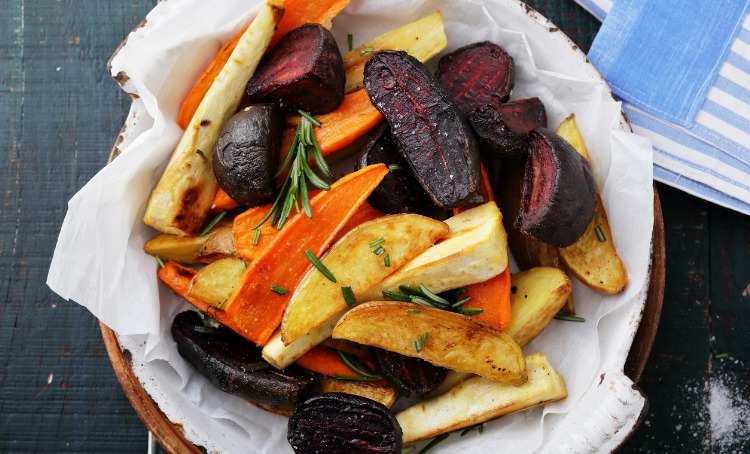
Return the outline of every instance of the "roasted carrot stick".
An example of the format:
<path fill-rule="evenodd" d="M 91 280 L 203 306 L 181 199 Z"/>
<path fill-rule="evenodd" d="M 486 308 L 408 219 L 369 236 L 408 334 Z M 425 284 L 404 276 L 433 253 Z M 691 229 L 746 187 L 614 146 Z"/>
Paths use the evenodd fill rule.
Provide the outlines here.
<path fill-rule="evenodd" d="M 226 304 L 226 325 L 243 336 L 259 345 L 263 346 L 279 324 L 286 306 L 300 280 L 311 265 L 304 252 L 310 250 L 316 257 L 320 257 L 381 180 L 389 172 L 385 165 L 380 164 L 367 167 L 344 177 L 332 185 L 330 191 L 322 191 L 310 200 L 313 214 L 313 219 L 307 218 L 304 213 L 298 213 L 291 217 L 260 254 L 248 266 L 239 285 Z"/>
<path fill-rule="evenodd" d="M 331 377 L 356 377 L 359 375 L 346 365 L 336 351 L 332 348 L 325 346 L 317 345 L 295 361 L 295 364 L 301 367 L 314 372 Z M 371 381 L 372 383 L 381 386 L 387 386 L 387 382 L 383 379 Z M 374 367 L 369 361 L 358 358 L 361 362 L 366 364 L 372 371 Z"/>
<path fill-rule="evenodd" d="M 470 296 L 471 300 L 464 304 L 463 308 L 478 308 L 484 310 L 479 314 L 472 316 L 479 320 L 484 321 L 499 329 L 505 328 L 511 322 L 511 308 L 510 293 L 511 289 L 510 278 L 510 268 L 506 267 L 505 271 L 487 281 L 467 286 L 467 293 L 463 296 Z M 486 201 L 494 200 L 490 181 L 485 168 L 483 164 L 481 168 L 482 184 L 479 191 Z M 453 214 L 458 214 L 471 206 L 455 209 Z"/>
<path fill-rule="evenodd" d="M 192 280 L 197 271 L 173 261 L 169 261 L 158 271 L 157 276 L 161 280 L 176 293 L 184 298 L 200 310 L 207 313 L 212 317 L 223 323 L 224 318 L 224 312 L 219 310 L 207 303 L 198 299 L 186 296 Z"/>
<path fill-rule="evenodd" d="M 338 109 L 327 114 L 320 115 L 315 117 L 322 123 L 322 126 L 314 128 L 314 134 L 323 156 L 327 156 L 342 149 L 373 128 L 382 120 L 382 115 L 371 103 L 369 98 L 364 89 L 362 89 L 345 96 L 343 103 Z M 280 158 L 280 163 L 283 161 L 292 143 L 296 129 L 301 117 L 297 116 L 292 116 L 287 119 L 287 126 L 284 130 L 281 149 L 283 154 Z"/>
<path fill-rule="evenodd" d="M 223 189 L 219 188 L 216 194 L 212 203 L 211 208 L 210 214 L 214 214 L 223 211 L 227 211 L 239 207 L 239 203 L 233 200 Z"/>
<path fill-rule="evenodd" d="M 286 33 L 307 23 L 319 23 L 330 30 L 332 19 L 348 4 L 350 0 L 323 0 L 319 1 L 299 0 L 285 0 L 284 5 L 286 11 L 269 45 L 268 49 L 272 48 Z M 182 129 L 186 128 L 210 86 L 221 71 L 246 29 L 242 29 L 241 31 L 224 44 L 192 89 L 184 101 L 179 112 L 177 122 Z"/>

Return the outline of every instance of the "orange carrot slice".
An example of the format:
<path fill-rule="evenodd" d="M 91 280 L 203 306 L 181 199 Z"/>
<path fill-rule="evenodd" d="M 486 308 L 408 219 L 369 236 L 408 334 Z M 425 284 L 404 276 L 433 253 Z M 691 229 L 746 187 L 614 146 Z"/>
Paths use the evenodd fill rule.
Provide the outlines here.
<path fill-rule="evenodd" d="M 347 366 L 336 351 L 332 348 L 321 345 L 317 345 L 296 360 L 295 364 L 310 371 L 331 377 L 343 376 L 346 377 L 356 377 L 358 374 Z M 383 386 L 387 386 L 386 380 L 374 380 L 373 383 Z M 363 362 L 373 371 L 375 367 L 368 361 L 357 358 Z"/>
<path fill-rule="evenodd" d="M 236 332 L 259 345 L 263 346 L 280 323 L 284 310 L 294 290 L 310 265 L 304 251 L 310 250 L 316 257 L 320 257 L 387 173 L 386 165 L 379 164 L 367 167 L 342 178 L 332 185 L 330 191 L 322 191 L 310 200 L 314 218 L 310 219 L 302 213 L 295 214 L 248 266 L 239 285 L 226 304 L 226 325 Z"/>
<path fill-rule="evenodd" d="M 323 156 L 327 156 L 347 146 L 379 124 L 382 119 L 382 115 L 371 103 L 366 91 L 362 89 L 353 93 L 346 95 L 341 106 L 331 113 L 315 116 L 323 125 L 314 129 L 314 134 Z M 287 125 L 283 134 L 280 162 L 283 162 L 290 148 L 301 116 L 290 116 L 287 120 Z"/>
<path fill-rule="evenodd" d="M 198 271 L 173 261 L 165 262 L 165 266 L 158 271 L 157 276 L 162 281 L 176 293 L 184 298 L 200 310 L 207 313 L 221 322 L 223 317 L 223 311 L 218 310 L 209 304 L 196 298 L 188 297 L 187 294 L 192 279 Z"/>
<path fill-rule="evenodd" d="M 467 293 L 463 296 L 470 296 L 471 300 L 464 304 L 463 308 L 475 308 L 482 309 L 481 313 L 472 317 L 486 322 L 499 329 L 503 329 L 510 324 L 512 314 L 510 296 L 511 287 L 510 278 L 510 268 L 506 267 L 505 271 L 487 281 L 467 286 Z M 494 200 L 491 184 L 485 166 L 481 166 L 482 184 L 478 192 L 484 197 L 485 201 L 490 201 Z M 454 215 L 472 207 L 466 206 L 454 209 Z"/>
<path fill-rule="evenodd" d="M 216 193 L 210 209 L 210 214 L 214 214 L 218 213 L 222 211 L 226 211 L 234 209 L 239 207 L 239 203 L 233 200 L 223 189 L 219 188 Z"/>
<path fill-rule="evenodd" d="M 329 30 L 331 27 L 331 21 L 342 9 L 348 5 L 350 0 L 321 0 L 317 1 L 301 0 L 284 0 L 285 13 L 269 45 L 270 50 L 286 33 L 307 23 L 320 23 Z M 184 101 L 179 112 L 177 122 L 182 129 L 186 128 L 211 85 L 223 68 L 247 28 L 240 31 L 222 46 L 217 54 L 196 83 Z"/>

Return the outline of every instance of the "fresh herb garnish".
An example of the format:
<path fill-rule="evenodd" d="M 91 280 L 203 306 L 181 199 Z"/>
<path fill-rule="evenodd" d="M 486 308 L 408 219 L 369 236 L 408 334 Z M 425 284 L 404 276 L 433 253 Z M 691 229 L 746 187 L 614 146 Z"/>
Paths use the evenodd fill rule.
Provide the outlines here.
<path fill-rule="evenodd" d="M 443 441 L 449 437 L 449 433 L 445 433 L 436 437 L 432 440 L 421 450 L 420 450 L 418 454 L 423 454 L 427 452 L 434 447 L 434 446 Z"/>
<path fill-rule="evenodd" d="M 378 256 L 381 256 L 385 251 L 385 250 L 383 246 L 379 246 L 372 251 L 372 252 Z"/>
<path fill-rule="evenodd" d="M 606 238 L 600 226 L 597 225 L 594 229 L 597 237 L 600 242 L 606 242 Z"/>
<path fill-rule="evenodd" d="M 349 51 L 351 52 L 353 49 L 353 35 L 351 34 L 347 34 L 348 48 Z"/>
<path fill-rule="evenodd" d="M 217 329 L 221 327 L 221 323 L 217 320 L 213 318 L 205 313 L 201 312 L 198 312 L 198 314 L 201 319 L 202 325 L 207 328 L 213 329 Z"/>
<path fill-rule="evenodd" d="M 309 163 L 312 158 L 323 176 L 327 178 L 333 178 L 329 168 L 323 157 L 313 132 L 313 125 L 321 127 L 322 123 L 304 111 L 298 110 L 301 116 L 292 144 L 280 169 L 273 177 L 276 178 L 288 171 L 277 197 L 268 214 L 253 228 L 257 229 L 270 218 L 273 226 L 280 230 L 288 219 L 293 207 L 299 212 L 299 206 L 301 201 L 303 211 L 308 218 L 312 219 L 313 215 L 309 200 L 307 182 L 320 189 L 329 190 L 330 186 L 313 171 Z"/>
<path fill-rule="evenodd" d="M 600 218 L 600 214 L 599 210 L 596 210 L 595 212 L 594 219 L 596 223 L 599 223 Z"/>
<path fill-rule="evenodd" d="M 205 157 L 205 155 L 203 151 L 199 149 L 196 149 L 196 153 L 200 155 Z"/>
<path fill-rule="evenodd" d="M 412 308 L 408 308 L 407 311 L 407 313 L 421 313 L 421 311 L 420 309 Z"/>
<path fill-rule="evenodd" d="M 255 245 L 257 245 L 259 241 L 261 233 L 260 229 L 256 229 L 255 232 L 252 244 Z"/>
<path fill-rule="evenodd" d="M 210 231 L 225 217 L 227 213 L 226 211 L 222 211 L 201 231 L 199 236 L 204 236 Z"/>
<path fill-rule="evenodd" d="M 157 255 L 154 255 L 155 259 L 161 268 L 165 268 L 165 265 L 161 258 Z"/>
<path fill-rule="evenodd" d="M 243 260 L 243 265 L 244 269 L 247 269 L 247 261 Z"/>
<path fill-rule="evenodd" d="M 382 293 L 385 297 L 398 301 L 407 302 L 412 302 L 411 296 L 398 292 L 386 290 L 383 290 Z"/>
<path fill-rule="evenodd" d="M 271 287 L 271 291 L 278 294 L 279 295 L 283 295 L 289 292 L 288 291 L 288 290 L 275 284 L 274 283 Z"/>
<path fill-rule="evenodd" d="M 556 319 L 565 321 L 578 322 L 585 322 L 584 318 L 572 315 L 558 313 L 553 317 Z"/>
<path fill-rule="evenodd" d="M 394 163 L 387 165 L 389 171 L 393 172 L 396 171 L 405 171 L 405 170 L 401 165 Z"/>
<path fill-rule="evenodd" d="M 228 302 L 228 299 L 226 299 L 222 301 L 222 302 L 217 305 L 217 309 L 224 310 Z"/>
<path fill-rule="evenodd" d="M 374 49 L 372 46 L 365 46 L 360 53 L 360 56 L 365 56 L 369 55 L 373 53 Z"/>
<path fill-rule="evenodd" d="M 483 309 L 479 308 L 468 308 L 458 307 L 457 312 L 463 315 L 471 316 L 476 315 L 483 313 Z"/>
<path fill-rule="evenodd" d="M 315 268 L 329 280 L 334 283 L 338 282 L 335 277 L 315 255 L 311 250 L 305 250 L 305 255 Z"/>
<path fill-rule="evenodd" d="M 381 237 L 369 243 L 369 247 L 372 248 L 376 247 L 385 242 L 385 239 Z"/>
<path fill-rule="evenodd" d="M 428 332 L 423 332 L 425 333 L 421 337 L 414 341 L 414 345 L 417 353 L 421 352 L 422 351 L 424 347 L 424 343 L 426 343 L 428 338 Z"/>
<path fill-rule="evenodd" d="M 720 359 L 729 357 L 729 353 L 728 353 L 724 352 L 726 353 L 717 354 L 715 357 L 716 359 Z"/>
<path fill-rule="evenodd" d="M 471 300 L 472 297 L 470 296 L 467 297 L 457 301 L 450 306 L 453 308 L 460 308 L 462 305 Z"/>
<path fill-rule="evenodd" d="M 374 373 L 368 366 L 355 357 L 348 354 L 337 349 L 336 351 L 342 361 L 348 368 L 354 372 L 360 377 L 367 380 L 372 381 L 378 380 L 382 378 Z"/>
<path fill-rule="evenodd" d="M 397 301 L 410 302 L 424 306 L 452 311 L 466 315 L 476 315 L 483 312 L 483 309 L 473 308 L 463 308 L 462 306 L 467 302 L 471 300 L 471 295 L 461 299 L 457 299 L 468 291 L 464 288 L 460 288 L 444 292 L 438 295 L 433 292 L 421 283 L 418 290 L 406 285 L 399 285 L 400 292 L 386 290 L 381 293 L 386 297 Z"/>
<path fill-rule="evenodd" d="M 439 296 L 431 291 L 424 285 L 420 283 L 419 287 L 424 296 L 435 303 L 446 307 L 451 305 L 451 303 L 443 297 Z"/>
<path fill-rule="evenodd" d="M 475 430 L 476 430 L 480 433 L 478 434 L 483 434 L 484 430 L 484 423 L 480 423 L 473 426 L 467 428 L 462 431 L 461 434 L 462 437 Z"/>
<path fill-rule="evenodd" d="M 386 267 L 390 267 L 391 265 L 390 255 L 386 255 L 384 258 L 384 264 Z"/>
<path fill-rule="evenodd" d="M 356 299 L 353 291 L 351 287 L 349 286 L 342 286 L 341 289 L 345 302 L 349 308 L 356 304 Z"/>

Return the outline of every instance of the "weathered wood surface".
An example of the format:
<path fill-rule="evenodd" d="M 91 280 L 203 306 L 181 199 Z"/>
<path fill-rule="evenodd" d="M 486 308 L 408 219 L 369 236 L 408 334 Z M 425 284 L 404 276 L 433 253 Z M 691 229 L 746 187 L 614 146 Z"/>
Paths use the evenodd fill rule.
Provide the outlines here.
<path fill-rule="evenodd" d="M 68 200 L 104 163 L 130 104 L 106 74 L 106 61 L 122 39 L 151 9 L 153 1 L 71 0 L 56 1 L 6 0 L 0 23 L 0 157 L 0 342 L 0 452 L 145 452 L 146 431 L 121 390 L 107 357 L 97 321 L 85 310 L 52 294 L 43 283 Z M 734 390 L 734 397 L 750 400 L 748 315 L 750 302 L 748 259 L 750 255 L 750 219 L 658 184 L 664 211 L 667 255 L 667 283 L 660 329 L 640 384 L 652 402 L 645 422 L 622 452 L 750 452 L 747 427 L 744 441 L 712 437 L 709 406 L 713 388 L 716 403 L 720 401 L 718 391 Z M 572 1 L 533 0 L 528 3 L 552 20 L 584 50 L 588 49 L 600 24 Z"/>

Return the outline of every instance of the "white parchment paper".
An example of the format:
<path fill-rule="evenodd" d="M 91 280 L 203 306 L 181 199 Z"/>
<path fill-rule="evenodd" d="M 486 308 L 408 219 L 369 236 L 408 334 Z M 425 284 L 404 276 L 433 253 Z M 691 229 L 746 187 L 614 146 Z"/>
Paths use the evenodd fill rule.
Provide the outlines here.
<path fill-rule="evenodd" d="M 172 421 L 182 423 L 188 438 L 212 451 L 277 453 L 292 451 L 286 442 L 286 419 L 252 407 L 244 401 L 216 390 L 178 355 L 168 330 L 173 316 L 190 306 L 156 282 L 157 262 L 143 252 L 143 243 L 157 233 L 142 223 L 146 202 L 182 132 L 174 122 L 182 99 L 223 42 L 249 22 L 256 12 L 258 0 L 172 0 L 160 3 L 147 17 L 148 25 L 132 35 L 112 63 L 112 74 L 125 73 L 140 107 L 136 121 L 140 134 L 128 141 L 119 157 L 103 169 L 70 200 L 48 277 L 48 285 L 62 297 L 80 303 L 119 334 L 122 345 L 132 352 L 134 369 L 148 391 Z M 575 281 L 576 311 L 587 320 L 586 324 L 556 321 L 525 349 L 525 353 L 544 352 L 564 377 L 570 395 L 566 400 L 489 422 L 483 436 L 453 437 L 439 446 L 447 452 L 530 452 L 539 447 L 556 420 L 573 408 L 605 364 L 621 369 L 638 320 L 633 315 L 642 307 L 649 266 L 650 241 L 653 223 L 652 152 L 648 140 L 621 130 L 620 104 L 614 101 L 600 81 L 592 80 L 590 67 L 573 50 L 559 56 L 571 66 L 561 65 L 545 48 L 560 35 L 543 34 L 516 1 L 354 0 L 334 22 L 333 32 L 344 52 L 348 33 L 353 33 L 355 46 L 386 31 L 441 9 L 449 42 L 446 52 L 476 41 L 489 40 L 499 44 L 515 58 L 516 84 L 512 99 L 537 96 L 545 103 L 551 128 L 574 112 L 590 151 L 618 250 L 631 280 L 623 294 L 604 297 Z"/>

